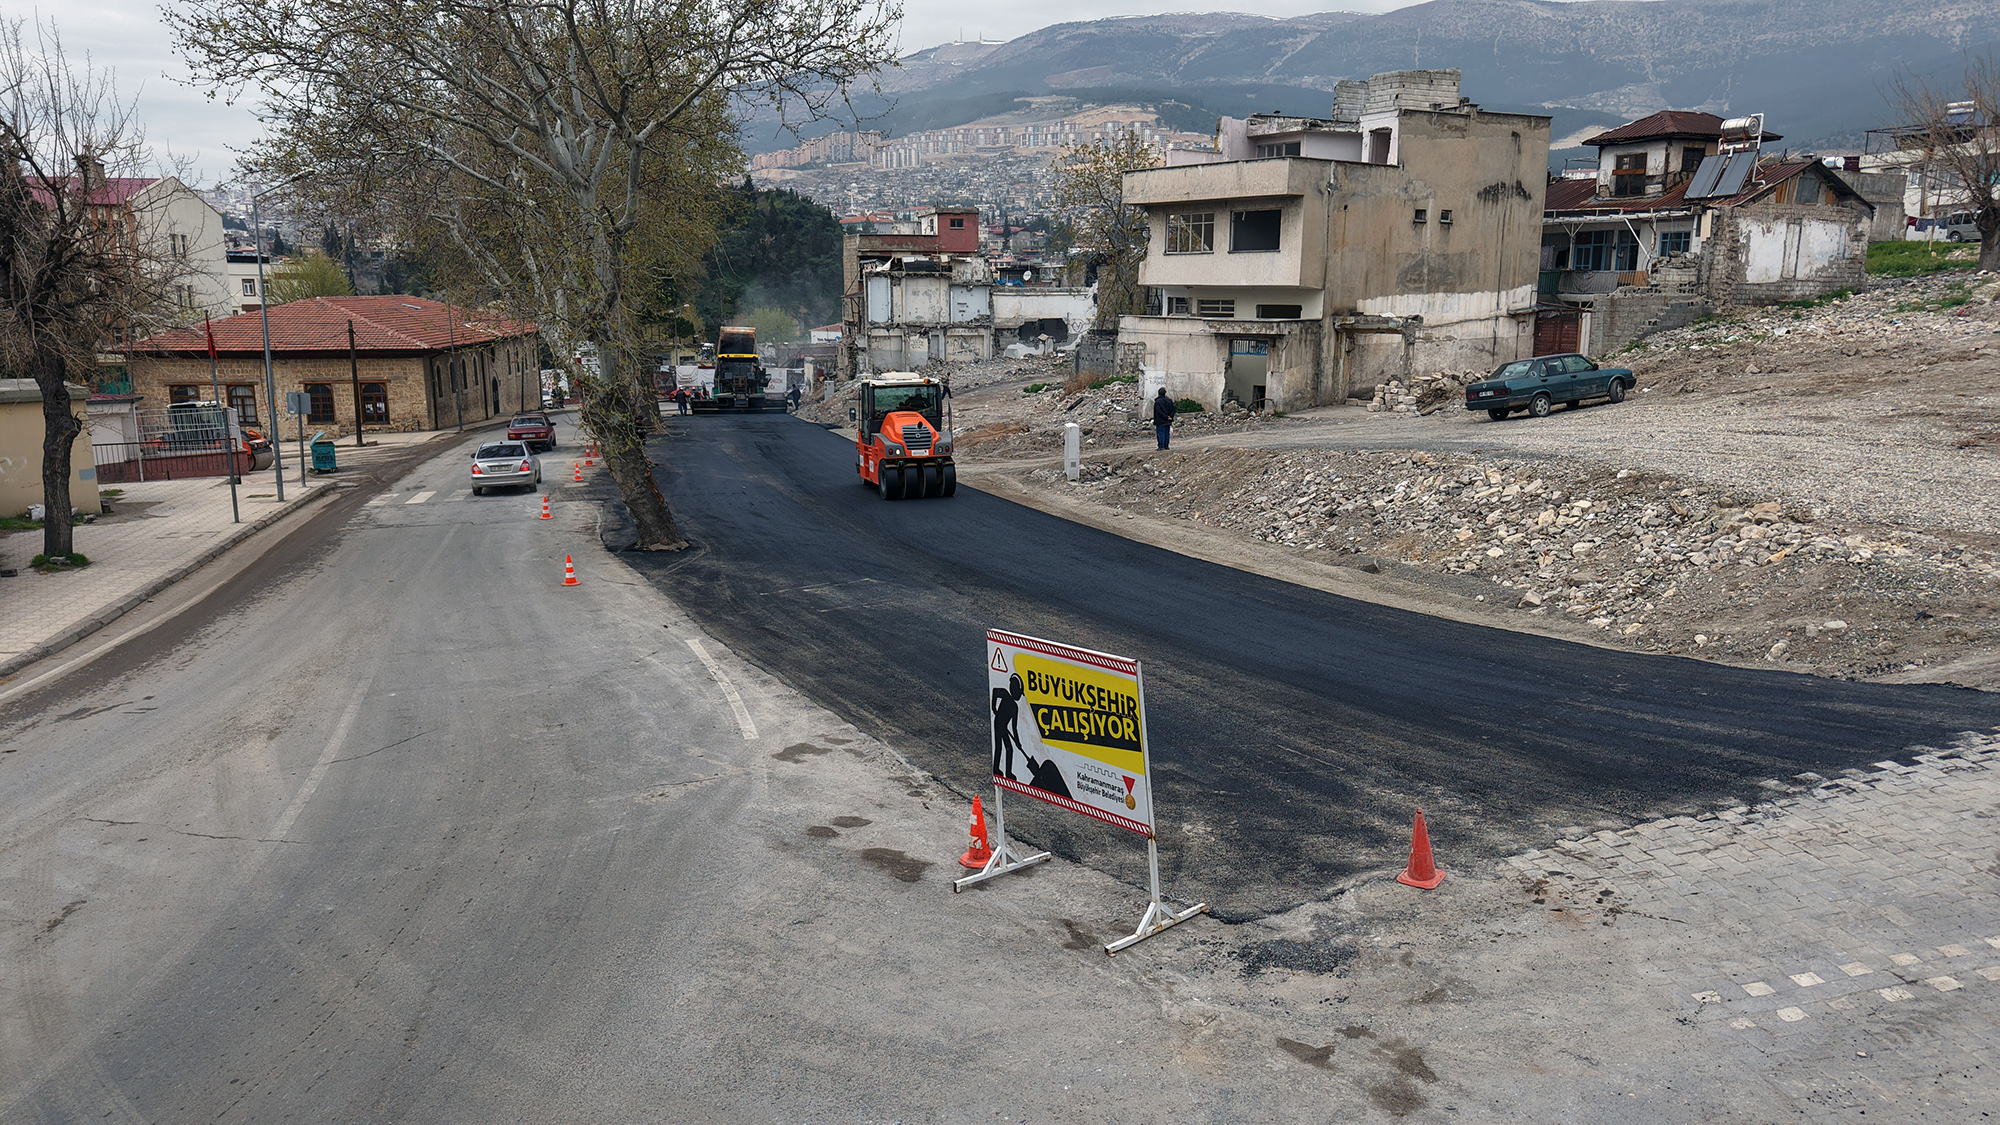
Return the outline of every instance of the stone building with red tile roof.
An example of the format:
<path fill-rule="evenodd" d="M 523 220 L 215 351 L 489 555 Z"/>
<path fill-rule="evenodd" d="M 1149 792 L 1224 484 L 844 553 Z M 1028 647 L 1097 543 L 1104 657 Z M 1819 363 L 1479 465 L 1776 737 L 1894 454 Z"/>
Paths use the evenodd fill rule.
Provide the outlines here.
<path fill-rule="evenodd" d="M 1848 181 L 1810 154 L 1769 156 L 1762 144 L 1783 138 L 1762 130 L 1762 119 L 1725 119 L 1694 111 L 1662 111 L 1587 139 L 1600 153 L 1594 174 L 1550 181 L 1545 195 L 1535 352 L 1539 354 L 1576 351 L 1600 356 L 1655 331 L 1677 327 L 1720 309 L 1812 298 L 1862 286 L 1869 226 L 1875 209 Z"/>
<path fill-rule="evenodd" d="M 278 396 L 279 436 L 293 431 L 298 420 L 284 410 L 286 392 L 303 392 L 311 396 L 312 410 L 303 419 L 307 431 L 353 434 L 357 407 L 367 430 L 422 431 L 482 423 L 541 405 L 541 344 L 537 326 L 467 307 L 401 295 L 307 298 L 269 309 L 270 346 Z M 150 337 L 134 345 L 133 388 L 152 407 L 212 398 L 207 338 L 200 324 Z M 254 311 L 213 322 L 222 396 L 259 430 L 269 427 L 271 406 L 265 395 L 262 316 Z M 350 363 L 349 324 L 354 331 Z"/>

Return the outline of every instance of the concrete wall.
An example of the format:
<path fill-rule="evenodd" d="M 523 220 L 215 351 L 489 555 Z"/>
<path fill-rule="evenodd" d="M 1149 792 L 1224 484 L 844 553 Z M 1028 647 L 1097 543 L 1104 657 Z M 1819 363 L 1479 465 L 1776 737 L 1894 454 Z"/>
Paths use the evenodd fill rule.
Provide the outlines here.
<path fill-rule="evenodd" d="M 141 243 L 177 273 L 169 281 L 169 290 L 176 293 L 185 288 L 184 300 L 178 295 L 170 304 L 169 313 L 178 324 L 199 322 L 205 313 L 220 318 L 238 313 L 240 305 L 230 297 L 230 270 L 226 258 L 226 238 L 220 213 L 176 178 L 164 177 L 134 195 L 130 203 Z M 186 251 L 184 257 L 173 254 L 171 235 L 185 239 Z"/>
<path fill-rule="evenodd" d="M 1295 410 L 1315 405 L 1323 394 L 1322 361 L 1322 328 L 1318 322 L 1204 321 L 1191 317 L 1122 317 L 1117 338 L 1122 345 L 1143 348 L 1143 365 L 1149 376 L 1164 380 L 1147 388 L 1164 385 L 1173 399 L 1192 398 L 1210 409 L 1220 409 L 1228 376 L 1231 340 L 1256 339 L 1267 344 L 1266 395 L 1272 409 Z"/>
<path fill-rule="evenodd" d="M 1714 311 L 1713 303 L 1700 291 L 1700 256 L 1678 254 L 1654 261 L 1647 285 L 1628 287 L 1594 297 L 1579 350 L 1594 357 L 1605 358 L 1634 341 L 1656 332 L 1685 326 Z"/>
<path fill-rule="evenodd" d="M 30 379 L 0 379 L 0 516 L 25 516 L 30 505 L 44 503 L 42 478 L 43 446 L 46 429 L 40 392 Z M 85 406 L 88 390 L 71 384 L 72 411 L 84 424 L 71 448 L 70 504 L 82 513 L 97 513 L 101 506 Z"/>
<path fill-rule="evenodd" d="M 1871 242 L 1906 238 L 1908 228 L 1905 198 L 1908 177 L 1900 172 L 1851 172 L 1830 167 L 1828 171 L 1841 179 L 1877 208 L 1866 237 Z"/>
<path fill-rule="evenodd" d="M 1763 200 L 1715 212 L 1714 225 L 1703 249 L 1703 288 L 1717 308 L 1768 304 L 1819 297 L 1843 289 L 1860 289 L 1866 284 L 1865 261 L 1870 216 L 1865 205 L 1847 199 L 1835 205 L 1799 205 Z"/>
<path fill-rule="evenodd" d="M 1049 320 L 1062 320 L 1072 338 L 1088 330 L 1095 319 L 1095 289 L 1082 287 L 996 286 L 991 293 L 993 322 L 996 334 L 1003 342 L 1012 342 L 1023 325 Z"/>

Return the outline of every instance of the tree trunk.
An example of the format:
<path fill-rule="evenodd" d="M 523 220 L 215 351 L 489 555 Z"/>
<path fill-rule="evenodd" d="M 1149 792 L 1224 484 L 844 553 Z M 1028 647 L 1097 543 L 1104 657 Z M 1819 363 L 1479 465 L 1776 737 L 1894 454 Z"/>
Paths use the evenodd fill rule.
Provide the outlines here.
<path fill-rule="evenodd" d="M 42 478 L 45 512 L 43 553 L 53 560 L 73 554 L 73 526 L 70 517 L 70 482 L 73 444 L 82 427 L 72 412 L 72 404 L 64 378 L 67 368 L 60 353 L 46 346 L 37 348 L 30 361 L 31 371 L 41 393 L 45 427 L 42 462 Z"/>
<path fill-rule="evenodd" d="M 594 233 L 594 267 L 603 298 L 588 334 L 596 347 L 599 370 L 585 401 L 585 422 L 599 441 L 607 465 L 637 528 L 639 550 L 683 550 L 687 546 L 654 479 L 645 443 L 653 428 L 646 415 L 659 415 L 648 384 L 647 393 L 640 394 L 630 351 L 619 264 L 625 251 L 621 234 L 601 224 Z"/>
<path fill-rule="evenodd" d="M 2000 272 L 2000 229 L 1982 232 L 1978 268 L 1983 271 Z"/>

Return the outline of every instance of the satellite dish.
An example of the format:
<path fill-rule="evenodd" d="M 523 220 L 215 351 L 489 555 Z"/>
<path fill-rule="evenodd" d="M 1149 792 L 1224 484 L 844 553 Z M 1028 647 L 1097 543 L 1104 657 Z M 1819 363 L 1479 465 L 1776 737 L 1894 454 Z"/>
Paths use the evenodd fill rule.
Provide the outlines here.
<path fill-rule="evenodd" d="M 1033 269 L 1023 270 L 1023 281 L 1032 281 L 1033 277 Z"/>

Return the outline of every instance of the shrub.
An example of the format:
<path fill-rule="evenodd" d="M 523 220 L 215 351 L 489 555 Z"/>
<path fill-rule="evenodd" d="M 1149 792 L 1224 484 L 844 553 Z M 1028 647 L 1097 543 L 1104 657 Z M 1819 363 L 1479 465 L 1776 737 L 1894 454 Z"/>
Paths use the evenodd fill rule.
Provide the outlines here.
<path fill-rule="evenodd" d="M 74 552 L 69 555 L 54 559 L 45 554 L 37 554 L 30 561 L 30 566 L 45 573 L 63 569 L 78 568 L 89 565 L 89 559 L 81 553 Z"/>
<path fill-rule="evenodd" d="M 1184 398 L 1176 401 L 1175 405 L 1178 412 L 1185 413 L 1198 413 L 1206 411 L 1204 405 L 1196 400 L 1189 398 Z"/>

